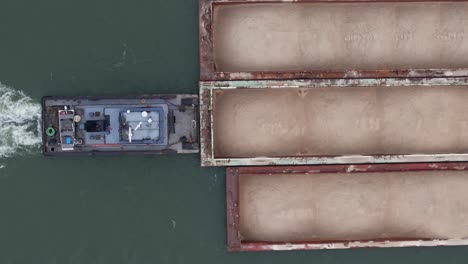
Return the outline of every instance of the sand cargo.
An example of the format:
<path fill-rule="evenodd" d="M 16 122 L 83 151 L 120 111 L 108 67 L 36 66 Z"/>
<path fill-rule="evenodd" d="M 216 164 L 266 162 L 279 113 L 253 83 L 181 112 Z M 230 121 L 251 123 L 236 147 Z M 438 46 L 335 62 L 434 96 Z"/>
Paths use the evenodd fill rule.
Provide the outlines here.
<path fill-rule="evenodd" d="M 203 166 L 296 165 L 311 164 L 387 163 L 410 162 L 468 161 L 468 122 L 466 100 L 468 96 L 468 78 L 432 78 L 430 79 L 344 79 L 322 80 L 250 81 L 202 82 L 200 91 L 201 131 L 201 157 Z"/>
<path fill-rule="evenodd" d="M 468 95 L 468 1 L 320 1 L 200 0 L 200 77 L 201 153 L 203 166 L 228 166 L 419 162 L 468 161 L 467 123 L 464 102 Z"/>
<path fill-rule="evenodd" d="M 348 1 L 320 0 L 302 0 L 294 1 L 272 0 L 199 0 L 200 24 L 200 52 L 201 80 L 290 79 L 313 78 L 373 78 L 396 77 L 447 77 L 468 76 L 468 1 L 387 1 L 352 0 Z"/>
<path fill-rule="evenodd" d="M 227 220 L 227 234 L 228 250 L 236 251 L 339 249 L 369 247 L 449 246 L 468 245 L 468 216 L 467 195 L 468 179 L 467 163 L 420 164 L 389 164 L 296 166 L 248 167 L 228 168 L 226 184 Z"/>
<path fill-rule="evenodd" d="M 465 102 L 468 97 L 468 1 L 422 1 L 246 0 L 200 0 L 200 134 L 202 166 L 235 166 L 226 169 L 227 244 L 230 251 L 304 250 L 373 247 L 443 246 L 468 245 L 466 190 L 468 186 L 468 134 Z"/>

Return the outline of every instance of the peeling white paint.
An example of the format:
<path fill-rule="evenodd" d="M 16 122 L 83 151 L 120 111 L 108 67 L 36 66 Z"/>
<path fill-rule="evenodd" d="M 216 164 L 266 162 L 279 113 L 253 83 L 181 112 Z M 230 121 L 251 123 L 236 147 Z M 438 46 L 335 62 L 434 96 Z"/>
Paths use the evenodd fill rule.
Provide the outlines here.
<path fill-rule="evenodd" d="M 242 72 L 234 72 L 229 74 L 230 76 L 230 78 L 239 79 L 253 79 L 253 75 L 252 73 Z"/>
<path fill-rule="evenodd" d="M 238 251 L 264 251 L 303 250 L 335 249 L 363 248 L 370 247 L 382 248 L 401 247 L 419 247 L 442 246 L 455 246 L 468 245 L 468 239 L 450 239 L 446 240 L 429 240 L 431 241 L 423 240 L 401 241 L 365 241 L 361 242 L 359 241 L 332 243 L 313 243 L 293 244 L 289 243 L 279 244 L 266 244 L 244 243 Z"/>
<path fill-rule="evenodd" d="M 356 78 L 360 76 L 360 74 L 356 71 L 349 71 L 345 73 L 344 78 Z"/>
<path fill-rule="evenodd" d="M 263 160 L 259 163 L 254 159 L 248 158 L 218 158 L 206 157 L 202 162 L 202 166 L 248 166 L 271 165 L 307 165 L 330 164 L 350 164 L 381 163 L 422 162 L 439 162 L 468 161 L 468 154 L 430 154 L 424 155 L 417 154 L 413 155 L 365 156 L 349 156 L 327 157 L 303 157 L 299 158 L 295 157 L 268 158 Z"/>

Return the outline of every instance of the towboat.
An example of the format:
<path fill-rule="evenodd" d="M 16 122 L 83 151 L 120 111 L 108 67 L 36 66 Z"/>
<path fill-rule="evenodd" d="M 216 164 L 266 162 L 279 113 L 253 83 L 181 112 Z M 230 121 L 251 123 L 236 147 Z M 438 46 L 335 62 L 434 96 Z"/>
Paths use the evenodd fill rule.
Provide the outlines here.
<path fill-rule="evenodd" d="M 198 97 L 194 95 L 183 94 L 179 95 L 157 95 L 133 97 L 60 97 L 52 96 L 44 97 L 42 101 L 43 143 L 43 154 L 48 155 L 64 155 L 74 153 L 100 154 L 109 153 L 120 153 L 124 152 L 131 153 L 161 154 L 180 153 L 198 153 L 199 149 L 198 108 Z"/>

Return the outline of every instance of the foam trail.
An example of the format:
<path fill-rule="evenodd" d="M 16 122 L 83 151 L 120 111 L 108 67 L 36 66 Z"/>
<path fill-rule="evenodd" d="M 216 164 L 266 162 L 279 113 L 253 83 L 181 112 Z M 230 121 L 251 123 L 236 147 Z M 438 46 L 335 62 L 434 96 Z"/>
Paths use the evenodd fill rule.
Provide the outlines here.
<path fill-rule="evenodd" d="M 9 157 L 30 153 L 37 152 L 41 143 L 41 128 L 40 124 L 41 120 L 41 107 L 39 103 L 32 101 L 34 100 L 23 93 L 23 92 L 15 90 L 0 83 L 0 158 Z"/>

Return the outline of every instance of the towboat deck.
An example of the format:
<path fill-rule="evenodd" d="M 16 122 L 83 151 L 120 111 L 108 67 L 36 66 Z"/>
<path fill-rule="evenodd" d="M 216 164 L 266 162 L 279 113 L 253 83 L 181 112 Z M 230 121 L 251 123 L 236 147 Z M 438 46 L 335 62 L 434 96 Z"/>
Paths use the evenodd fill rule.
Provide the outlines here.
<path fill-rule="evenodd" d="M 54 155 L 68 153 L 83 153 L 124 152 L 147 153 L 198 153 L 198 97 L 194 95 L 166 95 L 158 96 L 127 98 L 58 97 L 43 97 L 43 113 L 44 145 L 43 150 L 46 155 Z"/>

